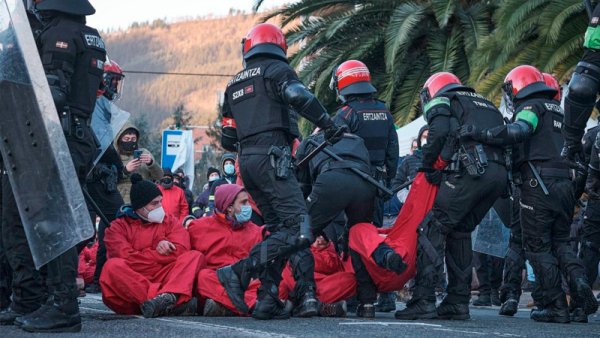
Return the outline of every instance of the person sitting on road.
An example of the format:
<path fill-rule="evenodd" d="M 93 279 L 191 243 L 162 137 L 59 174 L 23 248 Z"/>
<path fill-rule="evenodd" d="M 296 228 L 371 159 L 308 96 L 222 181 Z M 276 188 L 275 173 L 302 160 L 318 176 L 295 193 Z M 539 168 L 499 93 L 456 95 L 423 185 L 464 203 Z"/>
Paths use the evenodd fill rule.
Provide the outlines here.
<path fill-rule="evenodd" d="M 119 314 L 141 314 L 147 318 L 171 315 L 175 316 L 194 315 L 197 309 L 197 299 L 193 297 L 196 275 L 204 265 L 204 258 L 200 252 L 190 250 L 190 239 L 188 233 L 174 216 L 165 214 L 162 204 L 162 193 L 155 184 L 147 180 L 142 180 L 140 175 L 132 174 L 131 205 L 123 206 L 117 218 L 106 231 L 105 242 L 109 258 L 100 277 L 103 301 L 107 307 Z"/>

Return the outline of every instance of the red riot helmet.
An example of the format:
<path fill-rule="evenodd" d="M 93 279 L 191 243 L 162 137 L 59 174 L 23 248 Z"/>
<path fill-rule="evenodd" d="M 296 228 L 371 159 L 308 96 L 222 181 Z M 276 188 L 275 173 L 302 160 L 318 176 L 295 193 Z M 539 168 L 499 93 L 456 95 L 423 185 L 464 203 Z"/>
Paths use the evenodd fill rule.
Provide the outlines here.
<path fill-rule="evenodd" d="M 98 96 L 103 95 L 107 98 L 112 101 L 117 101 L 121 96 L 123 91 L 124 79 L 125 75 L 124 75 L 121 67 L 113 60 L 107 60 L 104 65 L 104 69 L 103 80 L 101 84 L 97 94 Z"/>
<path fill-rule="evenodd" d="M 544 93 L 552 94 L 551 96 L 556 95 L 556 90 L 546 85 L 542 72 L 537 69 L 536 67 L 528 65 L 521 65 L 512 69 L 505 78 L 502 88 L 508 102 L 514 103 L 515 99 L 519 100 L 536 93 Z"/>
<path fill-rule="evenodd" d="M 557 92 L 555 96 L 554 95 L 554 100 L 561 102 L 561 87 L 558 81 L 552 74 L 546 73 L 542 73 L 544 80 L 545 84 L 550 87 L 556 90 Z"/>
<path fill-rule="evenodd" d="M 256 55 L 263 54 L 287 60 L 287 44 L 282 30 L 278 27 L 269 23 L 262 23 L 253 27 L 242 41 L 242 53 L 245 61 L 246 60 Z"/>
<path fill-rule="evenodd" d="M 420 93 L 421 103 L 424 106 L 433 98 L 438 95 L 448 91 L 460 89 L 466 89 L 470 90 L 470 88 L 463 85 L 460 80 L 457 76 L 449 72 L 439 72 L 430 76 L 425 83 Z"/>
<path fill-rule="evenodd" d="M 378 90 L 371 84 L 371 76 L 368 68 L 363 62 L 355 60 L 350 60 L 344 62 L 337 67 L 333 73 L 330 84 L 330 89 L 335 90 L 338 97 L 355 94 L 369 94 L 374 93 Z"/>

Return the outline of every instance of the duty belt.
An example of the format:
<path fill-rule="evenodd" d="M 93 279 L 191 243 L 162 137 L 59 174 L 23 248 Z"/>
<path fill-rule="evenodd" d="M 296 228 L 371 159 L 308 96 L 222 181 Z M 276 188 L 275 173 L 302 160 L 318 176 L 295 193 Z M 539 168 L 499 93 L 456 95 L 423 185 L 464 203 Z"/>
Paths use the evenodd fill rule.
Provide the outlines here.
<path fill-rule="evenodd" d="M 329 170 L 338 169 L 346 169 L 355 168 L 361 171 L 370 175 L 372 175 L 372 173 L 369 165 L 362 163 L 353 162 L 349 160 L 344 160 L 346 161 L 331 161 L 325 164 L 323 167 L 321 172 L 325 172 Z"/>
<path fill-rule="evenodd" d="M 269 151 L 269 149 L 273 146 L 269 145 L 259 145 L 245 146 L 241 145 L 239 150 L 241 155 L 267 155 Z"/>
<path fill-rule="evenodd" d="M 491 150 L 488 146 L 484 145 L 483 144 L 483 148 L 485 153 L 487 157 L 487 162 L 490 162 L 498 164 L 502 166 L 506 166 L 506 162 L 505 161 L 504 156 L 501 150 Z M 475 147 L 473 146 L 465 146 L 465 148 L 472 154 L 476 153 L 475 152 Z"/>
<path fill-rule="evenodd" d="M 542 165 L 534 163 L 533 164 L 539 174 L 543 178 L 556 178 L 573 179 L 574 175 L 574 170 L 566 167 L 557 166 L 549 165 Z M 521 170 L 522 177 L 528 179 L 535 178 L 531 170 L 525 169 Z"/>

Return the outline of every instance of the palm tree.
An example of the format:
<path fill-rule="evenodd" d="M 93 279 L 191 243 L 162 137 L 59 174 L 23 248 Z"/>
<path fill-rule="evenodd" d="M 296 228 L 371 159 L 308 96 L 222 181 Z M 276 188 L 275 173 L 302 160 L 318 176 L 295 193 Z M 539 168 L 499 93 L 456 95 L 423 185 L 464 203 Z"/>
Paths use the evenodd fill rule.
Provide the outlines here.
<path fill-rule="evenodd" d="M 423 84 L 430 74 L 440 71 L 450 71 L 466 82 L 469 78 L 473 62 L 472 57 L 479 45 L 491 31 L 492 13 L 497 1 L 434 0 L 424 1 L 374 0 L 302 0 L 265 15 L 264 20 L 276 17 L 281 18 L 283 27 L 287 30 L 288 44 L 298 46 L 298 50 L 290 59 L 293 66 L 301 66 L 300 78 L 311 87 L 329 109 L 335 106 L 334 94 L 328 87 L 332 72 L 341 62 L 350 59 L 357 59 L 365 62 L 371 71 L 374 84 L 379 90 L 379 98 L 386 101 L 398 125 L 408 123 L 418 115 L 419 93 Z M 255 4 L 258 9 L 262 1 L 258 0 Z"/>
<path fill-rule="evenodd" d="M 570 77 L 572 70 L 581 57 L 583 50 L 583 40 L 588 20 L 582 0 L 504 0 L 494 15 L 494 31 L 481 44 L 475 56 L 470 79 L 472 83 L 478 83 L 477 89 L 484 95 L 498 99 L 502 82 L 509 70 L 520 64 L 531 64 L 546 72 L 553 73 L 562 83 Z"/>

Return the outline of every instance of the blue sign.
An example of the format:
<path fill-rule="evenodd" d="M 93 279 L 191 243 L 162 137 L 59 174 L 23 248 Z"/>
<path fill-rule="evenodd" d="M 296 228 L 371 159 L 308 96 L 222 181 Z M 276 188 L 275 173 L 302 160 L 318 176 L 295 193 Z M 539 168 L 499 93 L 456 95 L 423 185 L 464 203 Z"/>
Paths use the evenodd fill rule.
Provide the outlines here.
<path fill-rule="evenodd" d="M 162 168 L 167 168 L 172 169 L 174 163 L 178 153 L 179 153 L 179 149 L 182 145 L 183 137 L 183 130 L 164 130 L 162 137 L 162 147 L 161 164 Z"/>

